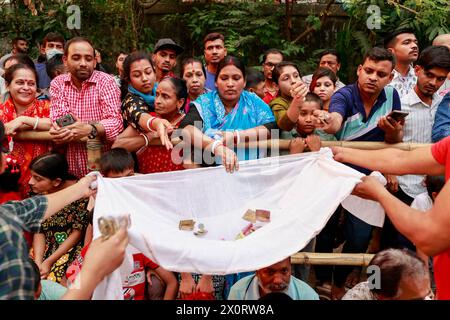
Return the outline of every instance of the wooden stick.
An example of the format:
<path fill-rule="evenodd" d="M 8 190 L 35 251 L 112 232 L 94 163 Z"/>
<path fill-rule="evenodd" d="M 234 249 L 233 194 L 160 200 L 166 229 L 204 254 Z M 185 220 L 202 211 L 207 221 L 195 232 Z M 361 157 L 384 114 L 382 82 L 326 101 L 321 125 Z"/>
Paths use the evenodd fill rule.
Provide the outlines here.
<path fill-rule="evenodd" d="M 40 141 L 50 141 L 53 139 L 48 131 L 33 131 L 29 130 L 31 131 L 25 131 L 17 132 L 17 134 L 12 138 L 15 140 L 21 140 Z"/>
<path fill-rule="evenodd" d="M 322 265 L 335 265 L 358 266 L 368 266 L 374 255 L 375 254 L 355 253 L 320 253 L 300 252 L 291 256 L 291 263 L 294 264 Z"/>
<path fill-rule="evenodd" d="M 40 141 L 50 141 L 53 139 L 48 131 L 34 131 L 30 130 L 28 131 L 21 131 L 14 135 L 13 139 L 19 141 L 19 140 Z M 87 142 L 87 137 L 80 139 L 79 143 L 80 142 Z"/>
<path fill-rule="evenodd" d="M 432 144 L 414 143 L 402 143 L 390 144 L 383 142 L 354 141 L 353 141 L 322 141 L 322 147 L 327 147 L 336 146 L 359 149 L 368 150 L 375 150 L 387 148 L 392 148 L 404 150 L 409 151 L 418 148 L 430 146 Z M 273 140 L 258 141 L 254 141 L 246 143 L 241 143 L 237 146 L 240 148 L 245 148 L 246 146 L 250 148 L 257 148 L 274 149 L 279 148 L 279 150 L 289 150 L 289 145 L 291 140 L 283 139 L 271 139 Z M 159 138 L 150 140 L 149 145 L 161 145 Z M 171 141 L 175 145 L 182 141 L 178 138 Z"/>

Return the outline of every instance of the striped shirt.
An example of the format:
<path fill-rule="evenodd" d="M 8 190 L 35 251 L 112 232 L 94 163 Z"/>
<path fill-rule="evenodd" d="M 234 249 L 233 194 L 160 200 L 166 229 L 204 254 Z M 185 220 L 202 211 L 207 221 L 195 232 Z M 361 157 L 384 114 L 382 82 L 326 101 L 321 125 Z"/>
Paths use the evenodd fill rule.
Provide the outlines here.
<path fill-rule="evenodd" d="M 424 103 L 418 96 L 413 88 L 402 100 L 402 111 L 406 111 L 410 113 L 405 120 L 403 142 L 426 143 L 432 143 L 431 134 L 437 108 L 442 98 L 436 92 L 432 98 L 432 102 L 431 106 Z M 426 191 L 426 187 L 422 184 L 424 176 L 418 175 L 405 175 L 398 177 L 400 188 L 408 195 L 413 198 Z"/>
<path fill-rule="evenodd" d="M 123 129 L 123 122 L 120 107 L 120 92 L 113 77 L 102 72 L 94 71 L 89 79 L 83 82 L 81 91 L 74 85 L 71 78 L 71 74 L 66 74 L 58 76 L 51 82 L 50 91 L 51 96 L 50 115 L 51 120 L 53 121 L 67 114 L 75 115 L 82 123 L 98 122 L 104 126 L 107 144 L 107 149 Z M 66 155 L 69 165 L 69 169 L 71 173 L 80 178 L 88 173 L 87 152 L 85 143 L 68 143 Z"/>
<path fill-rule="evenodd" d="M 47 208 L 47 198 L 43 196 L 38 196 L 21 201 L 10 201 L 0 206 L 0 300 L 33 300 L 35 293 L 35 275 L 33 266 L 30 264 L 28 256 L 28 247 L 23 234 L 23 230 L 31 232 L 38 232 L 42 219 Z"/>
<path fill-rule="evenodd" d="M 342 116 L 343 122 L 340 130 L 335 135 L 338 140 L 349 141 L 385 141 L 385 132 L 378 127 L 378 122 L 380 118 L 387 115 L 393 110 L 400 110 L 401 104 L 399 96 L 396 90 L 392 87 L 386 86 L 380 93 L 375 103 L 372 107 L 369 114 L 366 114 L 363 101 L 357 83 L 346 86 L 333 94 L 330 104 L 329 112 L 337 112 Z M 365 174 L 370 174 L 371 170 L 349 164 L 349 166 Z"/>

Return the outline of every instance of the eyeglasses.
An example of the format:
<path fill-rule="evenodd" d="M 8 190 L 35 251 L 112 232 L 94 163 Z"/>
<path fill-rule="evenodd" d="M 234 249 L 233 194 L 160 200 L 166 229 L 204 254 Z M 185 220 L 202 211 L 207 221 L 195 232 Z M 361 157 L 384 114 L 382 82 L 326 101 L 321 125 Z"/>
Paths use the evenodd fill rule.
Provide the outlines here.
<path fill-rule="evenodd" d="M 264 66 L 268 67 L 269 68 L 273 68 L 277 65 L 270 62 L 266 62 L 265 64 L 264 62 Z"/>

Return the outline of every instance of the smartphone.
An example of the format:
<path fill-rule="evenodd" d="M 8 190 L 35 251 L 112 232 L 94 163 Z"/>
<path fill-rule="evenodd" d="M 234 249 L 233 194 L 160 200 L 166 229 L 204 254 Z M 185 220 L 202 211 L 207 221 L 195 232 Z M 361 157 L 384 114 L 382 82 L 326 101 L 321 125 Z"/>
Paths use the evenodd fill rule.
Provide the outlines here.
<path fill-rule="evenodd" d="M 59 125 L 57 126 L 64 127 L 70 125 L 76 122 L 75 121 L 75 120 L 71 114 L 67 114 L 63 116 L 55 120 L 57 121 L 54 121 Z"/>
<path fill-rule="evenodd" d="M 408 116 L 409 112 L 398 110 L 393 110 L 392 112 L 388 114 L 388 117 L 390 117 L 397 122 L 398 122 L 404 119 Z"/>

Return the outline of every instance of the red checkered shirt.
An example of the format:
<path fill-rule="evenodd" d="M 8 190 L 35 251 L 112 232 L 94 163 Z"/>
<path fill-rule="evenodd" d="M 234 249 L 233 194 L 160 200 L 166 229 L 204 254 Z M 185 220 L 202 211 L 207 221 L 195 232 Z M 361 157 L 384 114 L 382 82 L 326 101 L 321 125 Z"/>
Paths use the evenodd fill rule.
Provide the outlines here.
<path fill-rule="evenodd" d="M 102 124 L 105 130 L 106 140 L 105 146 L 107 150 L 123 128 L 123 122 L 120 109 L 120 92 L 113 77 L 102 72 L 94 71 L 90 78 L 82 83 L 82 87 L 79 91 L 71 80 L 71 74 L 65 74 L 57 77 L 51 82 L 50 91 L 51 98 L 50 111 L 50 118 L 53 121 L 69 113 L 76 116 L 82 123 L 89 123 L 94 121 Z M 66 155 L 71 173 L 80 178 L 88 173 L 87 152 L 86 143 L 68 143 Z"/>

